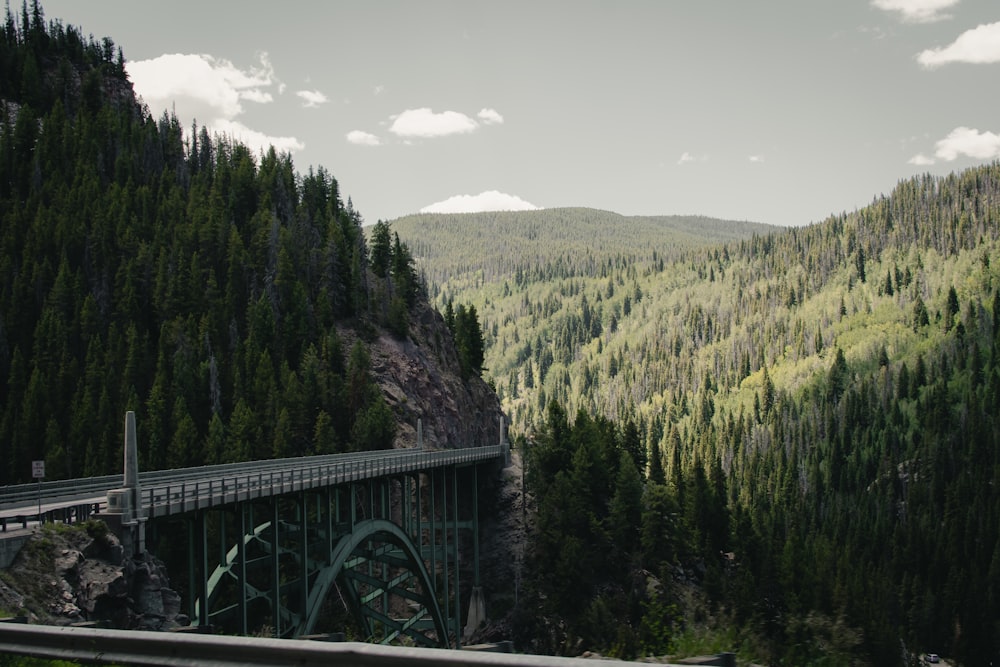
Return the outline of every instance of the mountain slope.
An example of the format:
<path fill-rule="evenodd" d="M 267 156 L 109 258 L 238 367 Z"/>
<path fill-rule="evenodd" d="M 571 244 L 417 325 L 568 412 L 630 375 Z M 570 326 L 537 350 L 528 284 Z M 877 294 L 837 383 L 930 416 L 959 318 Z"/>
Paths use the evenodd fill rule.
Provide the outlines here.
<path fill-rule="evenodd" d="M 554 400 L 571 416 L 582 412 L 638 427 L 650 458 L 658 461 L 677 504 L 684 508 L 692 488 L 718 471 L 727 516 L 720 526 L 692 526 L 696 550 L 714 576 L 716 598 L 744 622 L 760 628 L 778 648 L 796 643 L 778 619 L 815 613 L 864 629 L 864 649 L 874 661 L 898 660 L 900 641 L 981 664 L 996 654 L 1000 608 L 1000 435 L 1000 353 L 1000 165 L 994 163 L 943 178 L 926 176 L 907 180 L 866 208 L 807 227 L 760 234 L 744 240 L 683 250 L 665 261 L 622 261 L 614 248 L 593 256 L 593 271 L 559 272 L 561 254 L 539 246 L 519 280 L 513 271 L 447 285 L 439 297 L 474 304 L 481 316 L 487 344 L 486 367 L 520 433 L 546 433 L 546 407 Z M 718 550 L 736 554 L 738 568 L 716 570 Z M 432 259 L 420 267 L 435 276 Z"/>
<path fill-rule="evenodd" d="M 0 441 L 0 484 L 29 481 L 32 460 L 44 460 L 51 479 L 119 472 L 122 414 L 136 410 L 143 470 L 415 444 L 416 418 L 424 419 L 429 445 L 448 447 L 472 445 L 480 436 L 495 440 L 499 409 L 495 398 L 478 376 L 462 380 L 450 333 L 419 291 L 408 249 L 401 247 L 391 269 L 376 273 L 370 263 L 360 213 L 342 200 L 337 180 L 322 168 L 298 175 L 289 155 L 254 155 L 242 144 L 198 130 L 185 135 L 176 116 L 151 117 L 135 98 L 112 40 L 88 41 L 77 28 L 44 22 L 36 2 L 31 14 L 0 29 Z M 412 381 L 415 366 L 437 378 L 436 396 L 409 396 L 426 388 Z"/>
<path fill-rule="evenodd" d="M 609 258 L 630 261 L 652 261 L 673 256 L 676 252 L 709 243 L 750 237 L 754 233 L 765 233 L 774 229 L 757 223 L 718 220 L 699 216 L 623 216 L 612 212 L 582 208 L 557 208 L 530 211 L 453 214 L 422 214 L 403 217 L 391 222 L 393 228 L 412 248 L 433 287 L 462 289 L 471 280 L 491 282 L 497 279 L 536 280 L 541 269 L 561 278 L 592 274 Z"/>
<path fill-rule="evenodd" d="M 441 309 L 451 298 L 458 302 L 471 301 L 480 313 L 488 349 L 484 364 L 503 398 L 515 431 L 524 431 L 531 416 L 542 414 L 546 396 L 564 400 L 570 395 L 556 387 L 553 393 L 539 393 L 552 364 L 571 358 L 582 343 L 598 337 L 608 327 L 613 328 L 642 297 L 642 283 L 697 248 L 774 232 L 776 228 L 755 223 L 719 220 L 695 216 L 628 217 L 594 209 L 569 208 L 533 211 L 411 216 L 392 221 L 392 229 L 414 249 L 415 259 Z"/>

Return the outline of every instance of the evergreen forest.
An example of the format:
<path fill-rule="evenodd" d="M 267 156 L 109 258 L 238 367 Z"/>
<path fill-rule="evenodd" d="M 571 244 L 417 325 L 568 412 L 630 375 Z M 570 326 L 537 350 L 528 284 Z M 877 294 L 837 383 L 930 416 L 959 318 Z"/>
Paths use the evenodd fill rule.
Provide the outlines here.
<path fill-rule="evenodd" d="M 864 208 L 797 229 L 745 229 L 744 236 L 719 240 L 728 223 L 703 219 L 703 238 L 637 233 L 633 219 L 577 210 L 426 216 L 398 219 L 392 225 L 404 240 L 413 239 L 418 265 L 437 301 L 466 300 L 477 307 L 485 334 L 485 366 L 524 449 L 535 530 L 525 576 L 535 606 L 524 609 L 521 632 L 541 650 L 574 654 L 588 649 L 628 656 L 683 647 L 694 636 L 715 636 L 739 655 L 774 664 L 895 664 L 928 650 L 971 664 L 989 664 L 1000 647 L 1000 163 L 945 176 L 908 179 Z M 586 244 L 591 220 L 599 216 L 611 227 L 600 239 L 623 238 L 623 242 Z M 500 227 L 508 230 L 492 250 L 462 238 Z M 682 603 L 694 589 L 705 597 L 700 604 Z M 519 243 L 531 245 L 528 254 L 511 253 Z M 559 237 L 576 239 L 571 251 Z"/>
<path fill-rule="evenodd" d="M 31 460 L 45 460 L 49 479 L 106 474 L 120 470 L 122 414 L 137 411 L 142 470 L 392 447 L 400 422 L 374 378 L 371 342 L 386 335 L 404 341 L 429 297 L 436 306 L 462 378 L 486 377 L 501 400 L 524 463 L 531 537 L 509 626 L 521 649 L 576 655 L 587 650 L 625 657 L 733 650 L 741 662 L 789 665 L 902 664 L 929 650 L 967 665 L 986 665 L 1000 655 L 1000 164 L 905 180 L 864 208 L 792 229 L 695 217 L 629 217 L 587 209 L 409 217 L 365 227 L 363 218 L 323 166 L 298 173 L 287 154 L 261 153 L 165 114 L 156 119 L 135 98 L 120 48 L 44 16 L 36 0 L 16 15 L 7 9 L 0 38 L 0 485 L 30 481 Z"/>
<path fill-rule="evenodd" d="M 46 19 L 35 1 L 17 17 L 8 10 L 0 37 L 0 379 L 0 485 L 31 481 L 31 460 L 45 460 L 48 480 L 110 474 L 121 470 L 122 417 L 128 409 L 137 413 L 141 469 L 149 470 L 256 459 L 392 447 L 398 420 L 372 377 L 369 341 L 385 333 L 406 339 L 412 311 L 426 301 L 409 249 L 397 239 L 377 235 L 368 243 L 362 217 L 323 166 L 299 175 L 289 156 L 272 150 L 256 156 L 243 144 L 193 126 L 186 133 L 172 114 L 155 118 L 136 101 L 120 49 L 109 39 L 84 38 L 79 29 Z"/>

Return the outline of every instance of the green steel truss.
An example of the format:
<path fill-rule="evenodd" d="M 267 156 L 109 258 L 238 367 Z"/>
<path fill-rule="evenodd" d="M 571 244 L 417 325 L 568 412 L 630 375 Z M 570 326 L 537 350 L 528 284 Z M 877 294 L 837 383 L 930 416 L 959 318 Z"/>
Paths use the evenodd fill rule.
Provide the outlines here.
<path fill-rule="evenodd" d="M 343 630 L 328 626 L 331 608 L 350 612 L 359 640 L 446 647 L 460 645 L 462 604 L 469 595 L 460 588 L 459 530 L 472 537 L 472 580 L 465 587 L 478 586 L 478 466 L 462 464 L 339 484 L 335 486 L 246 501 L 183 515 L 188 527 L 189 610 L 193 624 L 230 634 L 268 634 L 278 637 L 297 637 Z"/>

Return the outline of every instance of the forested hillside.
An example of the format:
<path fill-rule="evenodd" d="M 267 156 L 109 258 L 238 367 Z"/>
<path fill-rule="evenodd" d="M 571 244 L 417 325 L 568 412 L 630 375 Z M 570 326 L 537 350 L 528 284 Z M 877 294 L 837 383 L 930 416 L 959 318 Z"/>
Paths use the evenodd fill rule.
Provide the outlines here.
<path fill-rule="evenodd" d="M 18 19 L 8 11 L 0 37 L 0 383 L 0 484 L 30 481 L 31 460 L 44 459 L 49 479 L 120 472 L 123 413 L 137 411 L 142 469 L 150 469 L 392 446 L 401 426 L 413 429 L 421 401 L 406 401 L 406 385 L 391 376 L 407 353 L 417 354 L 426 373 L 433 373 L 452 404 L 459 363 L 442 317 L 429 309 L 406 245 L 377 243 L 369 253 L 360 213 L 342 199 L 336 179 L 322 167 L 298 174 L 287 154 L 253 154 L 246 146 L 195 127 L 185 132 L 176 116 L 153 117 L 135 100 L 122 55 L 110 39 L 85 39 L 78 28 L 46 21 L 36 1 Z M 474 427 L 436 424 L 435 444 L 456 446 L 454 436 L 474 433 Z M 495 405 L 483 384 L 478 394 L 491 438 L 495 437 Z"/>
<path fill-rule="evenodd" d="M 461 214 L 422 214 L 403 217 L 391 222 L 392 229 L 412 246 L 430 288 L 442 305 L 454 294 L 494 283 L 523 286 L 529 283 L 592 276 L 606 271 L 613 264 L 661 264 L 678 256 L 683 251 L 708 244 L 751 237 L 755 233 L 765 233 L 775 228 L 757 223 L 719 220 L 700 216 L 623 216 L 612 212 L 582 208 L 556 208 L 531 211 L 501 211 Z"/>
<path fill-rule="evenodd" d="M 799 664 L 818 654 L 830 627 L 840 627 L 858 640 L 844 649 L 852 660 L 900 661 L 901 643 L 911 650 L 929 649 L 981 665 L 1000 652 L 1000 357 L 1000 165 L 992 164 L 943 178 L 926 176 L 905 181 L 864 209 L 815 224 L 667 255 L 668 240 L 629 262 L 626 253 L 595 247 L 585 267 L 562 273 L 563 252 L 537 244 L 534 267 L 444 282 L 438 297 L 472 302 L 482 318 L 486 342 L 485 365 L 518 429 L 540 456 L 555 445 L 567 477 L 578 480 L 546 504 L 557 473 L 551 469 L 536 488 L 540 544 L 556 550 L 537 560 L 536 582 L 552 582 L 554 563 L 578 562 L 567 550 L 614 536 L 615 485 L 587 479 L 588 437 L 620 452 L 634 429 L 649 460 L 638 465 L 647 480 L 640 507 L 660 514 L 638 514 L 644 540 L 658 534 L 649 521 L 682 543 L 653 552 L 635 540 L 630 565 L 672 579 L 675 565 L 694 566 L 714 601 L 742 628 L 753 628 L 770 643 L 770 659 Z M 546 610 L 563 619 L 565 636 L 546 639 L 549 648 L 614 645 L 614 637 L 593 635 L 595 609 L 606 609 L 628 577 L 603 582 L 609 568 L 593 567 L 591 596 L 555 602 L 547 584 L 539 591 Z M 610 420 L 605 437 L 564 435 L 579 420 Z M 578 506 L 594 520 L 573 525 L 545 518 Z M 640 616 L 614 605 L 610 618 L 625 618 L 638 629 Z M 602 480 L 619 468 L 614 455 L 604 454 Z M 588 488 L 590 499 L 573 500 L 573 489 Z M 431 258 L 419 270 L 438 276 Z M 577 616 L 592 607 L 589 623 Z"/>

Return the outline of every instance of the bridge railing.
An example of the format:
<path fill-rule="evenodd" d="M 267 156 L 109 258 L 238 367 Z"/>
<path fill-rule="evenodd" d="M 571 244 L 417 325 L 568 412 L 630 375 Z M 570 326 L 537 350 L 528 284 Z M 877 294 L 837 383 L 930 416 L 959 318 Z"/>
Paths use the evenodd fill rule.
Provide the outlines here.
<path fill-rule="evenodd" d="M 77 498 L 84 494 L 100 495 L 111 489 L 120 487 L 123 483 L 123 474 L 116 474 L 66 480 L 59 480 L 0 486 L 0 506 L 6 509 L 34 506 L 39 494 L 48 501 L 57 501 L 64 498 Z M 335 454 L 222 464 L 216 464 L 194 468 L 184 468 L 139 472 L 139 485 L 167 483 L 174 480 L 205 478 L 216 478 L 222 475 L 245 473 L 257 470 L 301 467 L 306 460 L 318 464 L 325 462 L 370 457 L 385 452 L 360 452 L 351 454 Z"/>
<path fill-rule="evenodd" d="M 330 480 L 347 481 L 417 469 L 422 465 L 435 466 L 458 462 L 486 460 L 501 455 L 501 445 L 436 451 L 414 450 L 387 450 L 211 465 L 193 468 L 143 472 L 139 474 L 139 484 L 148 508 L 170 506 L 184 496 L 191 503 L 208 502 L 224 491 L 235 499 L 257 497 L 251 494 L 267 489 L 289 489 L 278 493 L 330 484 Z M 120 487 L 124 482 L 121 474 L 69 480 L 48 481 L 0 487 L 0 506 L 6 515 L 23 508 L 23 514 L 33 515 L 39 496 L 47 503 L 71 503 L 86 499 L 102 499 L 108 490 Z M 267 491 L 264 495 L 273 495 L 273 491 Z"/>
<path fill-rule="evenodd" d="M 239 473 L 210 477 L 168 479 L 142 485 L 143 508 L 149 518 L 164 516 L 259 498 L 318 488 L 383 476 L 401 474 L 450 465 L 472 463 L 497 458 L 505 453 L 501 444 L 492 446 L 443 451 L 397 450 L 391 452 L 367 452 L 361 456 L 319 461 L 300 461 L 298 466 L 275 468 L 251 467 Z"/>

